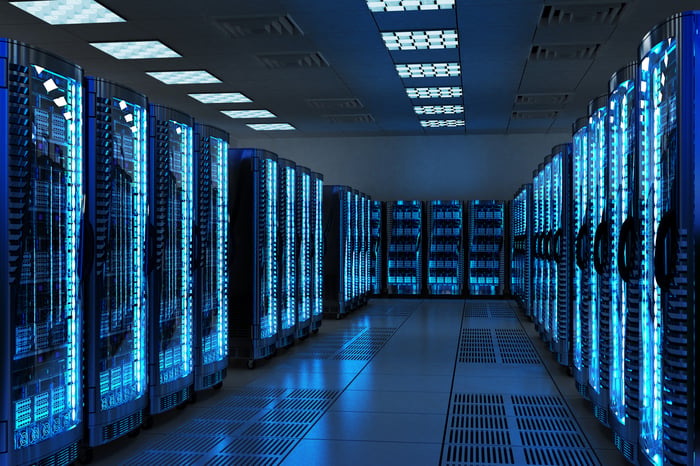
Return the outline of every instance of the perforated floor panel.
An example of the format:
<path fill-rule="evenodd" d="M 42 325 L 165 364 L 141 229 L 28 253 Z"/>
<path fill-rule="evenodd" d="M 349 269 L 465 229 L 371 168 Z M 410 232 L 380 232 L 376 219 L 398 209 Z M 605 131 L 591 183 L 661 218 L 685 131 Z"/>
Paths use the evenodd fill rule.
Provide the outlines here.
<path fill-rule="evenodd" d="M 458 359 L 458 363 L 497 364 L 540 364 L 541 360 L 526 333 L 520 328 L 511 329 L 479 328 L 463 328 L 460 336 Z"/>
<path fill-rule="evenodd" d="M 454 393 L 451 402 L 443 451 L 443 466 L 477 465 L 507 465 L 560 466 L 591 466 L 599 464 L 561 398 L 557 396 L 534 396 L 458 393 Z"/>

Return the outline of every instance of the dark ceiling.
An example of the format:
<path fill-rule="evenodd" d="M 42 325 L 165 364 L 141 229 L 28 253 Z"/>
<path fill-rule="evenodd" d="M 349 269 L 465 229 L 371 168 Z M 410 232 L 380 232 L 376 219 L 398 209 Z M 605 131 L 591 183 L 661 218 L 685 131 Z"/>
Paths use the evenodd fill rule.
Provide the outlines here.
<path fill-rule="evenodd" d="M 82 66 L 88 74 L 104 77 L 146 94 L 152 101 L 182 110 L 207 123 L 229 131 L 233 138 L 260 137 L 246 123 L 291 123 L 297 131 L 274 131 L 265 136 L 288 137 L 456 134 L 499 134 L 569 132 L 573 120 L 584 115 L 588 100 L 606 91 L 609 76 L 635 58 L 637 47 L 645 32 L 674 12 L 700 7 L 700 0 L 555 1 L 529 0 L 456 0 L 456 8 L 431 11 L 371 12 L 366 0 L 98 0 L 126 21 L 114 23 L 73 25 L 51 25 L 4 1 L 0 3 L 0 36 L 16 39 L 62 56 Z M 459 48 L 435 50 L 389 51 L 383 41 L 381 31 L 455 30 L 459 33 Z M 178 58 L 118 60 L 93 47 L 90 42 L 158 40 L 182 55 Z M 397 73 L 396 63 L 461 63 L 461 76 L 401 79 Z M 215 84 L 166 85 L 147 75 L 145 71 L 205 69 L 222 81 Z M 254 102 L 239 104 L 203 104 L 186 95 L 195 92 L 242 92 Z M 409 99 L 406 87 L 462 87 L 463 97 L 435 99 Z M 413 105 L 463 105 L 465 114 L 418 116 Z M 220 110 L 267 109 L 278 117 L 273 119 L 235 120 L 222 114 Z M 465 126 L 454 128 L 422 128 L 421 119 L 464 119 Z"/>

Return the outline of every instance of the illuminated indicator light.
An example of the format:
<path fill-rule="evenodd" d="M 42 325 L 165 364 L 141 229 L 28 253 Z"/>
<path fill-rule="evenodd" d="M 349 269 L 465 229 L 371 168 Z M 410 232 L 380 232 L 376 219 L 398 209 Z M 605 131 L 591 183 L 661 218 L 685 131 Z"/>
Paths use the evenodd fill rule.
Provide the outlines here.
<path fill-rule="evenodd" d="M 208 72 L 203 70 L 192 70 L 188 71 L 168 71 L 146 72 L 146 74 L 160 81 L 165 84 L 170 85 L 197 84 L 201 84 L 222 83 L 219 79 L 212 75 Z"/>
<path fill-rule="evenodd" d="M 127 42 L 91 42 L 90 45 L 115 58 L 120 59 L 146 59 L 169 58 L 176 58 L 182 56 L 159 41 L 129 41 Z"/>
<path fill-rule="evenodd" d="M 43 0 L 39 1 L 14 1 L 9 3 L 38 18 L 52 25 L 65 24 L 80 24 L 101 23 L 124 22 L 125 20 L 100 4 L 93 0 L 54 0 L 48 1 Z"/>

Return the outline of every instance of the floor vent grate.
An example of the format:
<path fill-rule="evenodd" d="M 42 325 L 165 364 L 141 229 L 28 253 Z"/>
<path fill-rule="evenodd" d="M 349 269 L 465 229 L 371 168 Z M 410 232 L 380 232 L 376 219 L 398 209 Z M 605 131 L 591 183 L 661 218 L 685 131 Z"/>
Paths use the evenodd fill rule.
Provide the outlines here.
<path fill-rule="evenodd" d="M 360 361 L 369 360 L 381 350 L 386 343 L 394 334 L 397 328 L 369 328 L 367 331 L 359 335 L 346 346 L 337 352 L 332 359 L 341 360 L 353 360 Z"/>
<path fill-rule="evenodd" d="M 190 453 L 205 453 L 210 451 L 226 437 L 219 436 L 203 436 L 181 435 L 170 435 L 149 449 L 155 451 L 187 452 Z"/>
<path fill-rule="evenodd" d="M 459 346 L 458 362 L 463 363 L 481 363 L 492 364 L 496 363 L 495 351 L 490 329 L 467 328 L 462 330 Z"/>
<path fill-rule="evenodd" d="M 275 456 L 252 455 L 248 456 L 242 455 L 217 455 L 210 460 L 205 466 L 228 466 L 232 465 L 241 466 L 273 466 L 279 464 L 282 458 Z"/>
<path fill-rule="evenodd" d="M 261 438 L 239 437 L 222 450 L 222 453 L 242 455 L 271 456 L 280 456 L 285 455 L 288 451 L 292 449 L 296 442 L 294 439 L 274 438 Z"/>
<path fill-rule="evenodd" d="M 496 339 L 500 354 L 501 360 L 505 364 L 541 364 L 540 358 L 526 333 L 521 329 L 495 329 Z"/>
<path fill-rule="evenodd" d="M 539 448 L 525 447 L 524 453 L 527 465 L 550 466 L 569 466 L 592 465 L 600 464 L 590 450 L 586 449 L 573 449 Z"/>
<path fill-rule="evenodd" d="M 157 465 L 161 465 L 184 466 L 194 464 L 198 462 L 202 458 L 202 454 L 165 452 L 147 451 L 133 458 L 125 464 L 130 466 Z"/>
<path fill-rule="evenodd" d="M 244 425 L 244 422 L 235 422 L 223 420 L 207 419 L 193 419 L 176 430 L 173 434 L 188 435 L 202 435 L 206 436 L 225 435 L 227 436 L 234 435 L 234 432 Z"/>

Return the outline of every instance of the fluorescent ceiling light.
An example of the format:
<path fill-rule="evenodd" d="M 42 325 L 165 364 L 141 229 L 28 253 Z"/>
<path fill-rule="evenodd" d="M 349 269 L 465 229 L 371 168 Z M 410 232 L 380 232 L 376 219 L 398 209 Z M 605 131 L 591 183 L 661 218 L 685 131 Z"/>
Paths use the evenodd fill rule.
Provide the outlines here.
<path fill-rule="evenodd" d="M 190 71 L 171 71 L 151 72 L 147 72 L 148 75 L 168 85 L 185 84 L 200 84 L 221 83 L 221 81 L 206 71 L 202 70 L 194 70 Z"/>
<path fill-rule="evenodd" d="M 406 91 L 410 98 L 441 98 L 462 97 L 462 89 L 459 87 L 420 87 L 418 88 L 407 88 Z"/>
<path fill-rule="evenodd" d="M 54 90 L 58 89 L 58 87 L 55 82 L 52 78 L 50 78 L 42 83 L 48 93 L 52 92 Z"/>
<path fill-rule="evenodd" d="M 291 125 L 287 123 L 275 123 L 273 124 L 247 124 L 248 127 L 256 131 L 280 131 L 295 130 L 296 128 Z"/>
<path fill-rule="evenodd" d="M 276 118 L 276 115 L 272 113 L 267 110 L 223 110 L 222 113 L 231 118 L 237 119 L 260 118 Z"/>
<path fill-rule="evenodd" d="M 396 70 L 401 78 L 412 78 L 435 77 L 456 77 L 460 76 L 461 72 L 460 64 L 455 62 L 453 63 L 438 63 L 416 64 L 396 64 Z"/>
<path fill-rule="evenodd" d="M 144 59 L 181 57 L 182 56 L 159 41 L 129 41 L 127 42 L 92 42 L 89 44 L 118 59 Z"/>
<path fill-rule="evenodd" d="M 79 24 L 102 23 L 124 22 L 125 20 L 100 4 L 93 0 L 42 0 L 38 1 L 15 1 L 9 3 L 28 13 L 52 25 L 65 24 Z"/>
<path fill-rule="evenodd" d="M 449 127 L 451 128 L 456 127 L 460 127 L 465 126 L 465 120 L 458 120 L 451 119 L 447 120 L 421 120 L 421 126 L 425 128 L 440 128 Z"/>
<path fill-rule="evenodd" d="M 53 101 L 57 107 L 62 108 L 60 107 L 64 107 L 68 104 L 67 101 L 64 96 L 61 96 L 54 99 L 53 100 Z"/>
<path fill-rule="evenodd" d="M 388 32 L 382 32 L 382 37 L 388 50 L 415 50 L 438 49 L 445 49 L 456 48 L 458 45 L 458 34 L 456 30 L 433 30 L 429 31 L 410 31 Z"/>
<path fill-rule="evenodd" d="M 414 106 L 414 110 L 416 114 L 421 115 L 427 115 L 450 114 L 460 114 L 464 113 L 464 109 L 463 105 L 426 105 L 424 106 Z"/>
<path fill-rule="evenodd" d="M 455 4 L 455 0 L 367 0 L 367 5 L 372 12 L 390 12 L 401 11 L 424 10 L 453 9 Z"/>
<path fill-rule="evenodd" d="M 191 97 L 203 103 L 209 104 L 224 103 L 248 103 L 252 102 L 249 98 L 244 95 L 240 93 L 196 93 L 194 94 L 187 94 Z"/>

